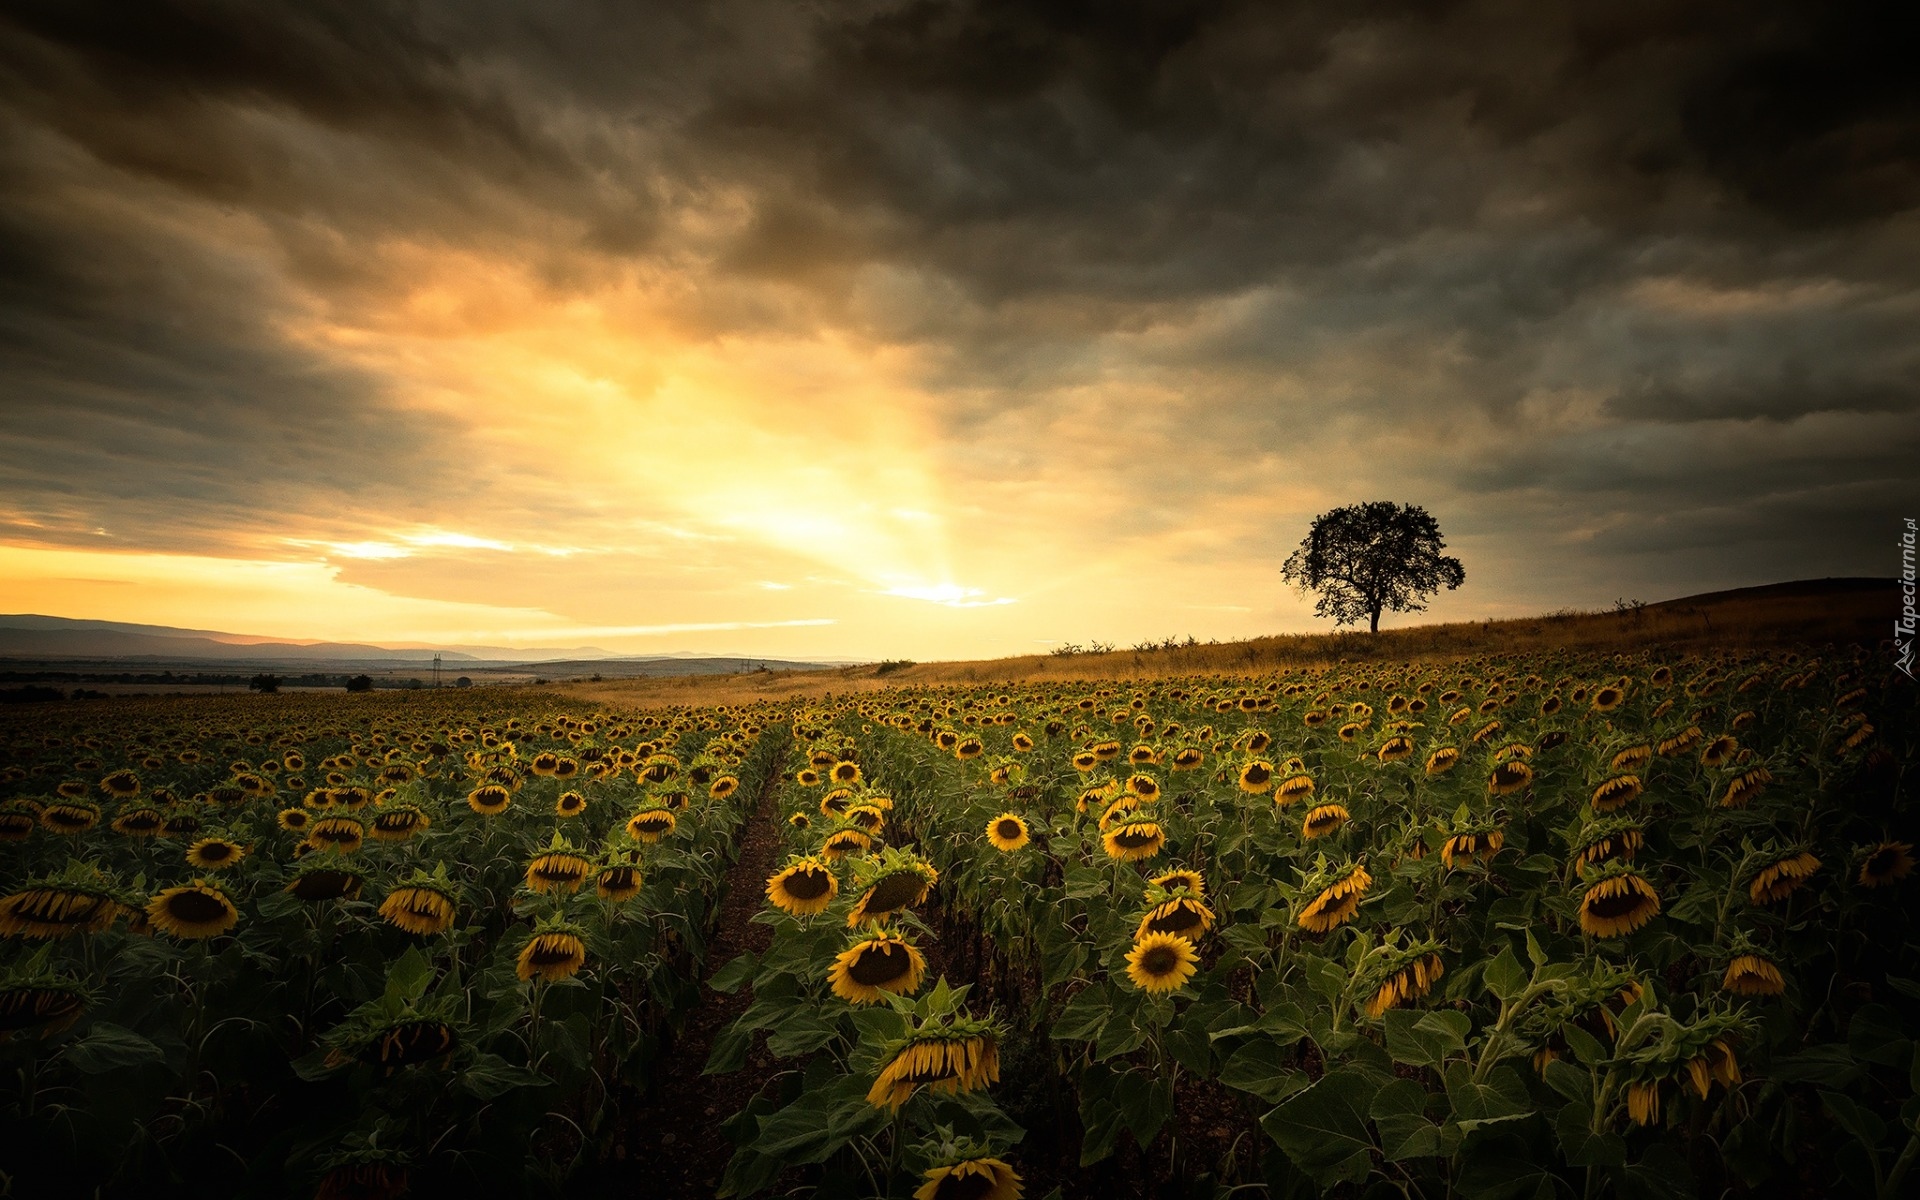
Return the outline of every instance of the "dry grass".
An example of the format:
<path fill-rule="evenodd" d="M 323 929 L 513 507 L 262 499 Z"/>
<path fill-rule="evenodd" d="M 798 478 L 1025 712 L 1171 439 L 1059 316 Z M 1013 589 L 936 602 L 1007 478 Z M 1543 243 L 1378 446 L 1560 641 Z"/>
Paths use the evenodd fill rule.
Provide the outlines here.
<path fill-rule="evenodd" d="M 1520 654 L 1559 650 L 1613 652 L 1656 649 L 1676 652 L 1801 644 L 1876 642 L 1885 636 L 1896 607 L 1892 580 L 1834 579 L 1781 584 L 1682 598 L 1626 612 L 1567 613 L 1508 620 L 1427 625 L 1385 631 L 1292 635 L 1170 649 L 919 664 L 882 673 L 877 665 L 817 670 L 560 684 L 565 692 L 593 702 L 647 707 L 683 704 L 733 704 L 924 685 L 1138 678 L 1211 673 L 1254 673 L 1342 661 L 1452 660 L 1489 654 Z"/>

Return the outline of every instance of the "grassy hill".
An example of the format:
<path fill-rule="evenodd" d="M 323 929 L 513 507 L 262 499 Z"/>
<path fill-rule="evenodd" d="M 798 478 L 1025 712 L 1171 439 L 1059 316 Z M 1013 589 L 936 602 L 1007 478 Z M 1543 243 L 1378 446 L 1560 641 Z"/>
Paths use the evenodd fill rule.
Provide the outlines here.
<path fill-rule="evenodd" d="M 1874 643 L 1888 636 L 1897 605 L 1893 580 L 1830 577 L 1695 595 L 1621 611 L 1552 614 L 1529 618 L 1424 625 L 1381 631 L 1277 635 L 1244 641 L 1162 649 L 900 665 L 874 664 L 831 669 L 568 685 L 567 691 L 596 701 L 635 704 L 728 703 L 939 683 L 1135 678 L 1218 672 L 1247 673 L 1346 660 L 1446 660 L 1496 653 L 1527 653 L 1553 649 L 1623 651 L 1653 648 L 1676 652 L 1794 644 Z"/>

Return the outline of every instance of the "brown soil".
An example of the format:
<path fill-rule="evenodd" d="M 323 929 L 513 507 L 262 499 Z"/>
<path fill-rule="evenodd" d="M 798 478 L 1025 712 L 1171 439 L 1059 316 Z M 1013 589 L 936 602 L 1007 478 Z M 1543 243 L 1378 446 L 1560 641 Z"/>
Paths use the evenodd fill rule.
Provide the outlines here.
<path fill-rule="evenodd" d="M 688 1015 L 688 1023 L 658 1063 L 655 1093 L 622 1115 L 623 1133 L 613 1141 L 612 1160 L 604 1165 L 607 1178 L 596 1194 L 669 1198 L 714 1196 L 733 1147 L 718 1126 L 748 1105 L 772 1061 L 762 1045 L 750 1052 L 747 1070 L 712 1076 L 701 1074 L 717 1035 L 752 1002 L 749 988 L 727 995 L 704 988 L 700 1003 Z M 772 872 L 779 845 L 773 799 L 779 776 L 774 775 L 742 830 L 741 854 L 729 873 L 705 964 L 705 979 L 743 952 L 764 953 L 770 941 L 770 928 L 751 922 L 762 906 L 764 882 Z"/>

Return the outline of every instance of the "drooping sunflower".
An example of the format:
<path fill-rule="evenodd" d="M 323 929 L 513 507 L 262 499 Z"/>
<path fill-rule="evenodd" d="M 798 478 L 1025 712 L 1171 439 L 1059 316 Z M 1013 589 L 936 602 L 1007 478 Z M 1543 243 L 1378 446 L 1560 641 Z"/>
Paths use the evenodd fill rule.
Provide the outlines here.
<path fill-rule="evenodd" d="M 871 1105 L 897 1112 L 918 1088 L 949 1094 L 982 1089 L 1000 1079 L 997 1037 L 987 1022 L 963 1018 L 943 1024 L 921 1026 L 899 1042 L 887 1059 L 866 1098 Z"/>
<path fill-rule="evenodd" d="M 186 851 L 186 861 L 198 870 L 223 870 L 237 865 L 249 851 L 247 847 L 223 837 L 208 837 L 195 842 Z"/>
<path fill-rule="evenodd" d="M 1371 1018 L 1378 1019 L 1388 1010 L 1424 996 L 1444 973 L 1444 964 L 1438 954 L 1425 947 L 1395 957 L 1388 965 L 1385 976 L 1365 1004 L 1365 1012 Z"/>
<path fill-rule="evenodd" d="M 616 903 L 623 903 L 639 893 L 643 883 L 641 868 L 628 855 L 616 852 L 605 859 L 599 866 L 595 876 L 595 892 L 598 897 Z"/>
<path fill-rule="evenodd" d="M 526 868 L 525 879 L 527 887 L 537 893 L 570 893 L 582 886 L 595 867 L 591 860 L 571 852 L 570 846 L 550 849 L 534 858 Z"/>
<path fill-rule="evenodd" d="M 99 781 L 101 791 L 117 800 L 126 800 L 138 795 L 141 790 L 141 781 L 138 775 L 131 770 L 122 769 L 111 773 Z"/>
<path fill-rule="evenodd" d="M 82 868 L 74 867 L 60 874 L 30 882 L 24 889 L 0 898 L 0 935 L 44 939 L 101 931 L 109 928 L 122 911 L 122 906 L 109 889 Z"/>
<path fill-rule="evenodd" d="M 1639 823 L 1631 820 L 1615 819 L 1596 823 L 1584 830 L 1574 848 L 1573 863 L 1577 873 L 1584 877 L 1591 868 L 1609 860 L 1632 861 L 1636 853 L 1644 847 L 1644 834 Z"/>
<path fill-rule="evenodd" d="M 405 1067 L 447 1062 L 458 1048 L 460 1039 L 456 1028 L 446 1021 L 411 1015 L 375 1031 L 356 1047 L 356 1057 L 370 1065 L 381 1067 L 388 1074 Z"/>
<path fill-rule="evenodd" d="M 1504 831 L 1490 826 L 1457 833 L 1449 837 L 1441 852 L 1443 863 L 1450 868 L 1459 860 L 1470 860 L 1484 863 L 1496 856 L 1504 846 Z"/>
<path fill-rule="evenodd" d="M 1376 753 L 1378 761 L 1385 764 L 1403 761 L 1411 757 L 1414 752 L 1414 744 L 1412 739 L 1404 735 L 1394 735 L 1383 742 Z"/>
<path fill-rule="evenodd" d="M 1303 819 L 1302 830 L 1303 838 L 1310 840 L 1328 836 L 1338 831 L 1350 818 L 1350 812 L 1341 804 L 1322 804 L 1310 810 Z"/>
<path fill-rule="evenodd" d="M 453 926 L 457 911 L 456 897 L 450 883 L 446 882 L 443 871 L 437 871 L 435 876 L 430 878 L 420 871 L 406 884 L 391 890 L 379 907 L 379 914 L 390 923 L 409 933 L 423 936 L 444 933 Z"/>
<path fill-rule="evenodd" d="M 0 841 L 14 842 L 27 840 L 40 824 L 40 814 L 23 803 L 11 802 L 0 809 Z"/>
<path fill-rule="evenodd" d="M 956 758 L 964 761 L 977 758 L 984 754 L 986 748 L 984 742 L 978 737 L 968 736 L 960 740 L 953 751 Z"/>
<path fill-rule="evenodd" d="M 929 1169 L 924 1176 L 925 1181 L 913 1194 L 913 1200 L 1020 1200 L 1024 1193 L 1021 1176 L 1002 1160 L 992 1157 L 976 1157 Z"/>
<path fill-rule="evenodd" d="M 1136 941 L 1150 934 L 1167 933 L 1197 941 L 1210 929 L 1215 920 L 1215 914 L 1202 900 L 1188 896 L 1169 898 L 1155 904 L 1142 916 L 1135 935 Z"/>
<path fill-rule="evenodd" d="M 0 1045 L 16 1034 L 31 1030 L 41 1037 L 49 1036 L 71 1026 L 87 1008 L 88 997 L 79 984 L 53 975 L 30 979 L 10 979 L 0 987 Z"/>
<path fill-rule="evenodd" d="M 635 841 L 648 844 L 657 843 L 676 829 L 677 819 L 670 809 L 660 807 L 644 809 L 634 814 L 626 823 L 626 831 Z"/>
<path fill-rule="evenodd" d="M 1860 886 L 1870 888 L 1882 887 L 1906 877 L 1914 868 L 1913 847 L 1910 843 L 1889 841 L 1880 843 L 1867 849 L 1862 859 L 1857 879 Z"/>
<path fill-rule="evenodd" d="M 533 932 L 516 960 L 516 974 L 523 981 L 537 980 L 549 984 L 571 977 L 585 965 L 587 955 L 585 941 L 579 928 L 556 921 L 545 922 Z"/>
<path fill-rule="evenodd" d="M 1642 781 L 1637 775 L 1625 774 L 1611 777 L 1599 784 L 1591 795 L 1591 806 L 1596 812 L 1607 813 L 1616 811 L 1637 798 L 1643 791 Z"/>
<path fill-rule="evenodd" d="M 570 790 L 562 793 L 555 801 L 555 814 L 562 818 L 574 818 L 584 814 L 587 808 L 586 798 L 578 791 Z"/>
<path fill-rule="evenodd" d="M 1735 808 L 1744 808 L 1772 782 L 1773 777 L 1770 771 L 1763 767 L 1756 767 L 1729 779 L 1719 801 L 1720 807 Z"/>
<path fill-rule="evenodd" d="M 730 774 L 724 774 L 713 780 L 708 789 L 710 798 L 717 800 L 724 800 L 735 792 L 741 784 L 738 778 Z"/>
<path fill-rule="evenodd" d="M 810 856 L 791 859 L 784 868 L 768 879 L 765 893 L 768 900 L 778 908 L 796 917 L 812 916 L 826 909 L 838 893 L 838 879 L 830 868 L 818 859 Z"/>
<path fill-rule="evenodd" d="M 1516 758 L 1498 764 L 1490 775 L 1487 789 L 1489 795 L 1504 796 L 1520 790 L 1530 784 L 1535 774 L 1532 768 L 1526 761 Z"/>
<path fill-rule="evenodd" d="M 857 762 L 843 760 L 835 763 L 829 772 L 829 777 L 834 784 L 850 785 L 859 783 L 862 777 L 861 769 Z"/>
<path fill-rule="evenodd" d="M 216 885 L 197 879 L 190 884 L 164 889 L 149 902 L 145 909 L 147 917 L 153 927 L 175 937 L 188 940 L 208 939 L 227 932 L 239 922 L 239 912 L 231 899 Z"/>
<path fill-rule="evenodd" d="M 1274 799 L 1276 806 L 1283 807 L 1296 802 L 1304 801 L 1312 796 L 1315 790 L 1315 783 L 1311 776 L 1300 771 L 1296 771 L 1282 780 L 1274 790 Z"/>
<path fill-rule="evenodd" d="M 1093 771 L 1099 765 L 1100 759 L 1090 751 L 1081 751 L 1073 755 L 1071 762 L 1074 768 L 1078 771 L 1084 773 Z"/>
<path fill-rule="evenodd" d="M 431 818 L 423 811 L 413 804 L 404 804 L 384 809 L 375 814 L 367 830 L 368 835 L 378 841 L 393 842 L 404 841 L 431 825 Z"/>
<path fill-rule="evenodd" d="M 512 793 L 506 787 L 499 784 L 486 784 L 470 792 L 467 798 L 468 805 L 474 812 L 487 816 L 497 815 L 507 810 L 512 800 Z"/>
<path fill-rule="evenodd" d="M 1457 747 L 1445 746 L 1437 749 L 1430 754 L 1425 763 L 1425 773 L 1429 776 L 1437 776 L 1453 768 L 1461 759 L 1461 752 Z"/>
<path fill-rule="evenodd" d="M 1607 864 L 1596 871 L 1581 897 L 1579 907 L 1581 928 L 1588 935 L 1605 938 L 1624 936 L 1646 925 L 1661 909 L 1661 901 L 1653 886 L 1628 864 L 1616 861 Z"/>
<path fill-rule="evenodd" d="M 93 829 L 98 823 L 101 815 L 99 809 L 89 802 L 75 800 L 58 800 L 44 807 L 40 814 L 40 821 L 43 827 L 56 834 L 77 835 Z"/>
<path fill-rule="evenodd" d="M 1757 905 L 1774 903 L 1787 897 L 1804 884 L 1820 868 L 1821 862 L 1809 852 L 1803 851 L 1784 857 L 1761 869 L 1752 880 L 1749 891 L 1750 901 Z"/>
<path fill-rule="evenodd" d="M 1154 995 L 1166 994 L 1179 990 L 1197 971 L 1198 955 L 1192 942 L 1188 938 L 1170 933 L 1148 933 L 1138 938 L 1126 957 L 1128 978 L 1136 988 Z"/>
<path fill-rule="evenodd" d="M 1131 820 L 1117 825 L 1105 833 L 1102 841 L 1103 849 L 1108 856 L 1122 862 L 1142 861 L 1158 855 L 1164 846 L 1166 839 L 1164 831 L 1158 823 L 1150 820 Z"/>
<path fill-rule="evenodd" d="M 1328 933 L 1356 915 L 1362 899 L 1373 880 L 1363 865 L 1357 864 L 1326 876 L 1325 881 L 1315 895 L 1301 910 L 1295 921 L 1302 928 L 1314 933 Z"/>
<path fill-rule="evenodd" d="M 329 850 L 341 854 L 350 854 L 360 849 L 365 838 L 365 826 L 357 817 L 340 813 L 318 819 L 308 828 L 307 845 L 314 850 Z"/>
<path fill-rule="evenodd" d="M 1009 853 L 1026 846 L 1030 840 L 1029 826 L 1020 815 L 1012 812 L 1003 812 L 989 823 L 986 832 L 987 841 L 999 851 Z"/>
<path fill-rule="evenodd" d="M 1205 884 L 1204 877 L 1199 871 L 1188 868 L 1175 868 L 1149 879 L 1149 884 L 1171 893 L 1184 887 L 1192 897 L 1201 898 L 1205 897 Z"/>
<path fill-rule="evenodd" d="M 1733 956 L 1723 976 L 1722 989 L 1735 995 L 1761 997 L 1782 995 L 1785 990 L 1785 980 L 1779 968 L 1771 961 L 1755 953 L 1747 953 Z"/>
<path fill-rule="evenodd" d="M 1192 771 L 1202 766 L 1205 758 L 1205 751 L 1199 747 L 1190 745 L 1181 747 L 1173 755 L 1170 761 L 1171 770 L 1177 772 Z"/>
<path fill-rule="evenodd" d="M 164 830 L 166 819 L 164 814 L 157 809 L 142 804 L 122 811 L 111 821 L 111 828 L 122 835 L 137 838 L 155 837 Z"/>
<path fill-rule="evenodd" d="M 1264 794 L 1272 787 L 1274 775 L 1273 765 L 1265 760 L 1254 760 L 1244 764 L 1238 774 L 1238 786 L 1241 791 L 1250 794 Z"/>
<path fill-rule="evenodd" d="M 938 872 L 932 865 L 909 851 L 888 849 L 877 859 L 855 864 L 855 881 L 866 886 L 846 919 L 849 927 L 882 921 L 894 914 L 924 902 L 932 887 L 938 880 Z"/>
<path fill-rule="evenodd" d="M 829 971 L 829 979 L 833 993 L 852 1004 L 885 1004 L 888 993 L 909 995 L 919 989 L 926 970 L 926 962 L 919 950 L 901 934 L 883 927 L 869 931 L 836 957 Z"/>
<path fill-rule="evenodd" d="M 873 844 L 872 836 L 858 827 L 848 827 L 835 830 L 826 837 L 822 844 L 820 853 L 829 863 L 838 862 L 852 854 L 865 853 Z"/>
<path fill-rule="evenodd" d="M 296 875 L 284 888 L 285 892 L 305 902 L 312 903 L 338 899 L 351 899 L 357 897 L 363 886 L 365 877 L 359 870 L 337 856 L 324 856 L 307 860 Z"/>

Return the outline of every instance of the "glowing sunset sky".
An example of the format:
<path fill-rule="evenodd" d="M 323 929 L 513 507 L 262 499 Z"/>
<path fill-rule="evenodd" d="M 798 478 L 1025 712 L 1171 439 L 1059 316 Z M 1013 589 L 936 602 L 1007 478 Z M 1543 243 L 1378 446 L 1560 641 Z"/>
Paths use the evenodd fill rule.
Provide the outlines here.
<path fill-rule="evenodd" d="M 40 0 L 0 10 L 0 609 L 305 638 L 919 659 L 1033 652 L 1060 640 L 1237 637 L 1316 626 L 1277 571 L 1317 511 L 1373 498 L 1426 505 L 1469 574 L 1432 617 L 1509 615 L 1833 574 L 1890 574 L 1896 519 L 1912 512 L 1920 452 L 1920 79 L 1872 7 L 1711 3 L 1602 5 L 1137 3 L 278 4 Z"/>

